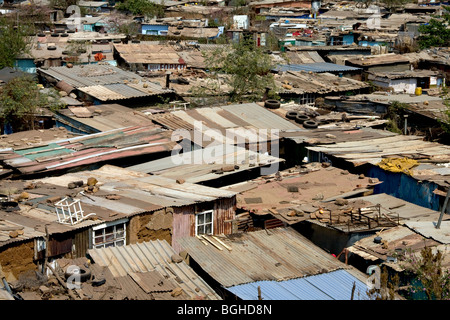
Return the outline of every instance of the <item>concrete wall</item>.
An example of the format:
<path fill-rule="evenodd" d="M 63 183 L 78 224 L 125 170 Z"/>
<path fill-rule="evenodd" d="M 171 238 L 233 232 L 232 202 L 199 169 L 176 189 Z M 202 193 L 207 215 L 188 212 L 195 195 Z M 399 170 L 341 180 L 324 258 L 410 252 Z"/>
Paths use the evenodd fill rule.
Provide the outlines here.
<path fill-rule="evenodd" d="M 386 79 L 385 81 L 373 80 L 372 81 L 374 85 L 384 88 L 392 88 L 394 92 L 399 93 L 401 93 L 414 94 L 417 86 L 417 79 L 415 78 L 407 78 L 405 79 Z"/>

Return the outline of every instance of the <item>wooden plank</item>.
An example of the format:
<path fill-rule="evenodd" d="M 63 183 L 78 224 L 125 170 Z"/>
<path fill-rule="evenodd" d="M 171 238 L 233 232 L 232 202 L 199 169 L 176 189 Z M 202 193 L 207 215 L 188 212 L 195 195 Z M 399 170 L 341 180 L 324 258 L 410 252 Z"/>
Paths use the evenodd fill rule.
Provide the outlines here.
<path fill-rule="evenodd" d="M 130 272 L 127 273 L 130 275 L 130 276 L 135 282 L 144 292 L 149 293 L 153 290 L 145 283 L 145 282 L 140 276 L 138 273 Z"/>
<path fill-rule="evenodd" d="M 221 251 L 223 251 L 223 249 L 219 246 L 216 244 L 211 240 L 204 235 L 202 235 L 202 238 L 206 240 L 210 243 L 215 247 Z"/>
<path fill-rule="evenodd" d="M 232 248 L 227 245 L 224 243 L 219 239 L 215 236 L 212 236 L 215 240 L 225 247 L 227 250 L 232 251 Z"/>

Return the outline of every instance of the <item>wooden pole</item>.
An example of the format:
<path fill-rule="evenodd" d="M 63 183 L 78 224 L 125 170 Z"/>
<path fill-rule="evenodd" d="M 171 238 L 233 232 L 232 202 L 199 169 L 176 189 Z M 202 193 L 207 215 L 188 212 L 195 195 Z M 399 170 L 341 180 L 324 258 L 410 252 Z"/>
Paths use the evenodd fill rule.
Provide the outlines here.
<path fill-rule="evenodd" d="M 66 290 L 71 298 L 74 300 L 77 300 L 76 296 L 73 293 L 67 286 L 66 284 L 56 272 L 51 265 L 47 262 L 46 264 L 47 266 L 52 272 L 55 276 L 58 281 Z"/>
<path fill-rule="evenodd" d="M 354 294 L 356 286 L 356 284 L 354 281 L 353 284 L 351 294 L 351 299 L 349 300 L 354 300 Z"/>
<path fill-rule="evenodd" d="M 49 239 L 49 234 L 47 225 L 45 225 L 45 234 L 46 232 L 45 239 L 45 247 L 46 245 L 44 252 L 44 257 L 43 270 L 42 272 L 44 276 L 46 275 L 48 259 L 48 255 Z"/>

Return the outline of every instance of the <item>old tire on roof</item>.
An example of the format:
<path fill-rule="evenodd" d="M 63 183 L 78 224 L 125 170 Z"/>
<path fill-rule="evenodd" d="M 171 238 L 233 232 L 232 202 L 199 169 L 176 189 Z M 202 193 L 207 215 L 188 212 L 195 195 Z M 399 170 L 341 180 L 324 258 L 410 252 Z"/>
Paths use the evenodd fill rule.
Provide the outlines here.
<path fill-rule="evenodd" d="M 303 122 L 303 127 L 309 129 L 314 129 L 318 127 L 318 123 L 316 121 L 310 120 L 308 120 Z"/>
<path fill-rule="evenodd" d="M 56 50 L 57 49 L 56 46 L 48 46 L 47 49 L 50 50 Z"/>
<path fill-rule="evenodd" d="M 269 99 L 265 101 L 264 104 L 265 107 L 271 109 L 275 109 L 280 108 L 280 102 L 277 100 L 271 99 Z"/>
<path fill-rule="evenodd" d="M 296 111 L 288 111 L 285 116 L 286 116 L 287 119 L 295 119 L 298 114 L 298 112 Z"/>
<path fill-rule="evenodd" d="M 69 270 L 69 269 L 65 271 L 65 275 L 66 279 L 79 273 L 79 280 L 80 282 L 84 282 L 90 279 L 91 277 L 91 271 L 83 265 L 77 265 L 79 271 L 72 269 Z"/>
<path fill-rule="evenodd" d="M 304 123 L 306 121 L 310 120 L 310 117 L 305 114 L 298 114 L 295 119 L 296 122 L 300 124 Z"/>

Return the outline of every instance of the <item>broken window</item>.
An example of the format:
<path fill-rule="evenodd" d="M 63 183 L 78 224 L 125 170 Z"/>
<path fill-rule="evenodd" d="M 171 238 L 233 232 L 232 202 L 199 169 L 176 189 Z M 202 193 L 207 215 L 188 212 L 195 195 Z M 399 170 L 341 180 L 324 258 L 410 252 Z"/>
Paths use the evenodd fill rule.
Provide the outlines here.
<path fill-rule="evenodd" d="M 209 234 L 213 234 L 213 212 L 212 210 L 208 210 L 197 214 L 196 217 L 196 235 Z"/>
<path fill-rule="evenodd" d="M 126 244 L 126 221 L 121 220 L 117 221 L 103 224 L 93 227 L 93 248 L 104 248 L 111 247 L 122 246 Z"/>

